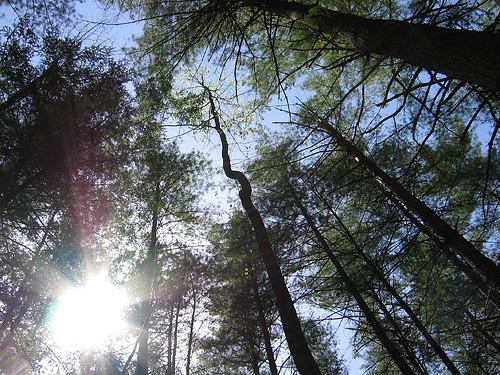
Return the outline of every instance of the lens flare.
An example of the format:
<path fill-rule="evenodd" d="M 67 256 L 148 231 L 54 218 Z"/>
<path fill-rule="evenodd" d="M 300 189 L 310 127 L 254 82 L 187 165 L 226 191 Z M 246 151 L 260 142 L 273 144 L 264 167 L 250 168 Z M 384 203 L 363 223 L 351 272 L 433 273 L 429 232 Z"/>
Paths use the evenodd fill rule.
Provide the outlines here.
<path fill-rule="evenodd" d="M 110 283 L 104 275 L 90 277 L 85 286 L 69 288 L 58 299 L 49 324 L 55 342 L 62 348 L 69 350 L 103 346 L 114 337 L 119 335 L 125 331 L 127 325 L 124 314 L 126 308 L 129 303 L 127 296 L 124 290 Z"/>

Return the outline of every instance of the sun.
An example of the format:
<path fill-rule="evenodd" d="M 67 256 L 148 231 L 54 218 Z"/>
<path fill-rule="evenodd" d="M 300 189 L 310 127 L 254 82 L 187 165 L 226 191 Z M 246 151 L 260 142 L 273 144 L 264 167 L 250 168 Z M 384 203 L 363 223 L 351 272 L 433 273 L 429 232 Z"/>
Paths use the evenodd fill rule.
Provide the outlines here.
<path fill-rule="evenodd" d="M 103 346 L 113 338 L 125 332 L 127 325 L 124 313 L 130 302 L 124 289 L 110 283 L 104 275 L 98 275 L 89 278 L 85 285 L 78 287 L 67 288 L 58 299 L 50 319 L 49 326 L 54 340 L 60 347 L 68 350 L 77 349 L 85 349 Z"/>

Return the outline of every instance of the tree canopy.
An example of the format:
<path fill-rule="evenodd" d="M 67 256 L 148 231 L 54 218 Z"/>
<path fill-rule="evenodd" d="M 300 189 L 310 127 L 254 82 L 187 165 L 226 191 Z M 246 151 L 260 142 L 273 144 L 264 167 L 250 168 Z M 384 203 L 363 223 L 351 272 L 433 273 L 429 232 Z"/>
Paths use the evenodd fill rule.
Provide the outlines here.
<path fill-rule="evenodd" d="M 74 1 L 0 2 L 1 9 L 14 16 L 0 31 L 0 372 L 8 374 L 309 374 L 336 375 L 354 373 L 353 358 L 360 358 L 362 374 L 493 374 L 500 371 L 500 172 L 498 128 L 500 124 L 500 9 L 498 1 L 284 1 L 226 0 L 145 2 L 126 0 L 92 5 L 122 13 L 117 22 L 89 20 L 104 29 L 139 23 L 143 31 L 118 55 L 119 46 L 105 40 L 97 45 L 83 32 Z"/>

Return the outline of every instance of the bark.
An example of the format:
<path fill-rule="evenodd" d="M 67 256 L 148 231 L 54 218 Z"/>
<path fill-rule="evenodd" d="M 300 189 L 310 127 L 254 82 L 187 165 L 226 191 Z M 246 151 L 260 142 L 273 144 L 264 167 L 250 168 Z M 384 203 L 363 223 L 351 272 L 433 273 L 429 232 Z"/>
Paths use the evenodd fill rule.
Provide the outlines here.
<path fill-rule="evenodd" d="M 367 321 L 373 329 L 375 334 L 387 351 L 394 362 L 403 374 L 411 375 L 415 373 L 406 362 L 400 351 L 387 335 L 384 329 L 378 320 L 375 314 L 368 305 L 362 295 L 358 287 L 348 274 L 338 259 L 335 255 L 304 206 L 292 188 L 291 190 L 292 196 L 306 221 L 313 232 L 319 244 L 336 269 L 338 274 L 349 292 L 356 301 Z"/>
<path fill-rule="evenodd" d="M 500 89 L 500 34 L 487 31 L 478 31 L 450 29 L 424 24 L 417 24 L 396 20 L 369 19 L 353 15 L 333 11 L 322 7 L 295 2 L 277 1 L 249 1 L 247 3 L 275 14 L 305 25 L 320 34 L 325 34 L 332 38 L 346 42 L 365 53 L 371 53 L 398 58 L 409 64 L 441 73 L 449 77 L 465 81 L 482 87 L 487 90 L 496 91 Z"/>
<path fill-rule="evenodd" d="M 265 316 L 263 307 L 258 288 L 257 280 L 256 280 L 254 272 L 252 270 L 252 285 L 254 293 L 254 297 L 256 302 L 259 318 L 259 322 L 263 336 L 266 352 L 266 354 L 269 364 L 270 371 L 272 375 L 278 375 L 278 371 L 274 356 L 274 352 L 272 346 L 271 339 L 267 322 Z"/>
<path fill-rule="evenodd" d="M 144 290 L 141 296 L 140 308 L 142 321 L 142 327 L 138 341 L 138 348 L 136 370 L 136 375 L 148 375 L 148 367 L 149 349 L 148 345 L 149 333 L 149 322 L 152 311 L 154 307 L 151 288 L 156 295 L 156 280 L 157 258 L 156 250 L 157 246 L 157 241 L 158 219 L 159 215 L 157 202 L 160 200 L 160 183 L 158 182 L 155 187 L 153 211 L 152 216 L 152 225 L 147 257 L 143 269 L 143 286 Z"/>
<path fill-rule="evenodd" d="M 320 128 L 334 138 L 338 145 L 351 155 L 358 164 L 365 168 L 382 187 L 391 195 L 401 202 L 411 212 L 418 217 L 427 228 L 431 234 L 431 240 L 437 239 L 453 249 L 456 253 L 460 255 L 464 260 L 481 279 L 495 289 L 500 291 L 500 268 L 490 259 L 484 255 L 454 229 L 449 225 L 424 203 L 409 192 L 403 186 L 388 175 L 375 164 L 372 160 L 367 157 L 355 146 L 345 138 L 333 126 L 322 120 L 319 125 Z"/>
<path fill-rule="evenodd" d="M 251 198 L 251 186 L 245 175 L 241 172 L 232 169 L 229 156 L 227 140 L 225 134 L 221 128 L 220 123 L 210 91 L 206 89 L 210 99 L 211 111 L 215 123 L 215 127 L 221 140 L 222 146 L 223 169 L 227 177 L 237 181 L 241 187 L 239 194 L 241 202 L 254 230 L 255 235 L 259 252 L 266 269 L 276 300 L 276 305 L 279 312 L 283 328 L 292 357 L 299 374 L 304 375 L 320 375 L 321 372 L 311 353 L 304 334 L 291 297 L 280 269 L 276 256 L 273 251 L 267 231 L 262 218 L 259 212 L 254 205 Z"/>
<path fill-rule="evenodd" d="M 179 321 L 181 302 L 181 297 L 180 294 L 176 302 L 175 322 L 174 325 L 173 342 L 172 355 L 171 372 L 170 372 L 172 375 L 175 374 L 176 364 L 176 360 L 178 341 L 178 331 Z"/>
<path fill-rule="evenodd" d="M 373 260 L 369 258 L 361 248 L 351 233 L 337 214 L 333 209 L 326 201 L 322 199 L 323 202 L 334 216 L 342 231 L 345 235 L 350 243 L 356 250 L 358 255 L 364 260 L 366 264 L 377 278 L 377 279 L 381 281 L 386 290 L 392 295 L 411 320 L 412 322 L 442 361 L 450 373 L 454 375 L 461 375 L 461 373 L 456 367 L 446 353 L 429 332 L 413 310 L 406 302 L 396 289 L 395 289 L 383 274 L 383 272 L 378 268 Z"/>
<path fill-rule="evenodd" d="M 193 297 L 193 303 L 191 316 L 189 324 L 189 332 L 187 352 L 186 365 L 186 375 L 190 375 L 190 366 L 191 362 L 192 350 L 194 338 L 194 324 L 196 315 L 197 299 L 197 293 L 196 289 L 194 289 L 192 299 Z"/>

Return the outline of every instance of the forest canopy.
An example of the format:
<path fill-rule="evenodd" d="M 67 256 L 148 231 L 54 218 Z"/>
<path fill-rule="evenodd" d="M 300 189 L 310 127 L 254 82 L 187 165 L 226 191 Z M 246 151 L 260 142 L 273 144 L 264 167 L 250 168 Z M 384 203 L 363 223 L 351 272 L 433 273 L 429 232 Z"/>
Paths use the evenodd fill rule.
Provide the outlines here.
<path fill-rule="evenodd" d="M 257 1 L 253 0 L 62 2 L 15 1 L 0 2 L 0 244 L 0 374 L 183 374 L 319 374 L 492 374 L 500 372 L 500 169 L 498 129 L 500 125 L 500 5 L 496 0 L 461 1 Z M 126 35 L 141 27 L 125 47 L 111 37 L 114 29 Z M 92 7 L 92 21 L 78 13 Z"/>

